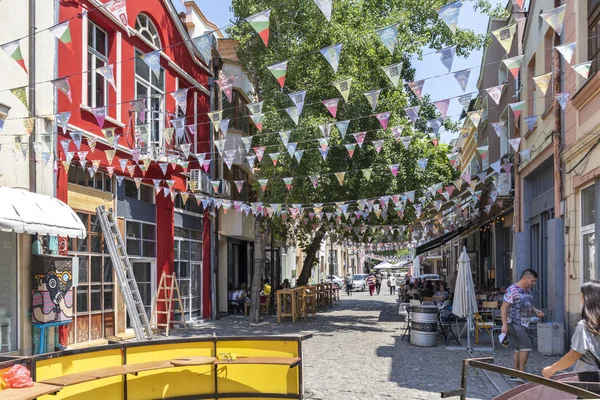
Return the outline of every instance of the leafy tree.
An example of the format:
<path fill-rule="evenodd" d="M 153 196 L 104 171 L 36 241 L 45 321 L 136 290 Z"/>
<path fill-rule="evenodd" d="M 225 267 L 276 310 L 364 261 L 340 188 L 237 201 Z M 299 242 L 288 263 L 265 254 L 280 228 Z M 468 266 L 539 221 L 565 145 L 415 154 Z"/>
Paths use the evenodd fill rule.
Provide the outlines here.
<path fill-rule="evenodd" d="M 408 87 L 394 88 L 380 67 L 402 62 L 402 79 L 406 82 L 414 81 L 415 70 L 411 67 L 411 56 L 423 54 L 423 47 L 429 45 L 437 49 L 457 45 L 457 56 L 466 55 L 483 44 L 486 37 L 475 35 L 472 30 L 458 29 L 454 35 L 438 17 L 436 9 L 448 2 L 437 0 L 334 0 L 332 20 L 328 22 L 312 0 L 232 0 L 232 8 L 236 21 L 228 31 L 229 35 L 239 41 L 237 56 L 256 85 L 256 98 L 264 101 L 264 134 L 254 135 L 252 146 L 267 146 L 263 160 L 259 165 L 258 177 L 270 180 L 260 200 L 270 204 L 303 204 L 306 208 L 315 203 L 325 203 L 324 212 L 336 212 L 333 202 L 371 198 L 421 189 L 439 182 L 447 182 L 453 178 L 453 171 L 446 156 L 447 146 L 434 146 L 426 132 L 425 120 L 437 118 L 435 108 L 426 97 L 421 100 L 421 118 L 414 127 L 402 109 L 419 103 Z M 315 257 L 324 236 L 329 233 L 339 240 L 379 240 L 376 235 L 365 227 L 369 225 L 406 225 L 415 219 L 413 207 L 407 207 L 403 219 L 397 217 L 392 205 L 387 212 L 387 219 L 372 213 L 367 219 L 334 223 L 325 219 L 309 218 L 306 212 L 299 218 L 274 219 L 273 223 L 285 224 L 289 242 L 297 242 L 305 251 L 306 257 L 298 285 L 307 284 Z M 271 10 L 269 43 L 267 48 L 244 18 L 267 9 Z M 346 137 L 342 138 L 336 128 L 332 128 L 326 161 L 319 152 L 319 139 L 323 137 L 317 125 L 351 119 Z M 321 102 L 327 99 L 342 97 L 331 82 L 353 78 L 349 101 L 340 100 L 336 120 L 331 116 Z M 404 135 L 414 137 L 408 151 L 401 142 L 395 141 L 389 129 L 384 131 L 373 114 L 388 111 L 393 112 L 388 126 L 405 125 Z M 283 109 L 294 105 L 287 94 L 307 89 L 306 102 L 297 127 Z M 384 47 L 375 30 L 400 23 L 397 46 L 393 55 Z M 290 142 L 298 142 L 297 150 L 305 150 L 300 164 L 290 156 L 276 132 L 292 130 Z M 343 43 L 338 73 L 334 71 L 318 50 Z M 288 60 L 284 90 L 266 67 Z M 357 148 L 351 159 L 344 145 L 355 143 L 352 133 L 368 131 L 363 149 Z M 374 113 L 363 93 L 382 88 L 377 109 Z M 370 141 L 385 138 L 383 149 L 378 155 Z M 430 159 L 426 171 L 421 171 L 416 163 L 421 157 Z M 389 170 L 389 164 L 400 164 L 399 174 L 395 178 Z M 333 173 L 348 171 L 342 186 Z M 268 153 L 280 153 L 279 162 L 274 167 Z M 361 171 L 365 168 L 373 168 L 371 180 L 367 180 Z M 320 174 L 318 185 L 314 188 L 309 176 Z M 283 179 L 293 177 L 292 189 L 288 191 Z M 356 230 L 339 229 L 346 224 L 351 224 Z M 478 6 L 487 4 L 480 0 Z"/>

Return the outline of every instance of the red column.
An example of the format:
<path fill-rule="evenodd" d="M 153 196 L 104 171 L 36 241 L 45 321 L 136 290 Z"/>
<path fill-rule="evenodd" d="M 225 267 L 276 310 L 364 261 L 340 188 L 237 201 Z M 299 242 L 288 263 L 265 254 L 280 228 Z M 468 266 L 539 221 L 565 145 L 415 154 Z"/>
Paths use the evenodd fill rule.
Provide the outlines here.
<path fill-rule="evenodd" d="M 170 197 L 165 197 L 161 194 L 156 196 L 156 253 L 157 275 L 157 288 L 162 274 L 172 274 L 174 270 L 174 209 Z M 165 314 L 159 314 L 157 319 L 159 323 L 166 323 L 166 318 Z M 157 306 L 157 311 L 164 311 L 165 302 L 159 302 Z M 159 298 L 163 298 L 162 294 Z"/>
<path fill-rule="evenodd" d="M 202 253 L 203 251 L 202 276 L 202 310 L 203 308 L 202 317 L 205 319 L 211 319 L 212 311 L 212 305 L 211 301 L 212 297 L 212 290 L 216 289 L 211 287 L 211 259 L 212 255 L 211 250 L 211 226 L 212 222 L 206 212 L 205 214 L 203 224 L 203 246 Z"/>

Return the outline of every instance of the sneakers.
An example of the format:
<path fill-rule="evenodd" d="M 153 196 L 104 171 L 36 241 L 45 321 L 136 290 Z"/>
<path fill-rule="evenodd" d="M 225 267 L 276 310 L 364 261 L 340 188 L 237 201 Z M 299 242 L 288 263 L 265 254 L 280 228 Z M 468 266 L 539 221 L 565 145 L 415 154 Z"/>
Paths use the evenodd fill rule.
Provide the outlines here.
<path fill-rule="evenodd" d="M 527 383 L 528 381 L 514 376 L 510 376 L 509 379 L 512 382 L 519 383 L 524 384 L 522 383 Z"/>

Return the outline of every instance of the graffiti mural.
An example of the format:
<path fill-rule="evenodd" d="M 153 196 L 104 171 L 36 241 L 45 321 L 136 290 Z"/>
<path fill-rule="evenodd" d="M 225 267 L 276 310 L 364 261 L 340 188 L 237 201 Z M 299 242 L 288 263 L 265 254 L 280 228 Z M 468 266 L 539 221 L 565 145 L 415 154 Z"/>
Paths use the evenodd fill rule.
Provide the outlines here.
<path fill-rule="evenodd" d="M 37 324 L 42 324 L 54 322 L 67 322 L 73 319 L 73 290 L 72 265 L 71 258 L 65 257 L 59 257 L 41 256 L 33 255 L 31 269 L 32 275 L 32 323 Z"/>

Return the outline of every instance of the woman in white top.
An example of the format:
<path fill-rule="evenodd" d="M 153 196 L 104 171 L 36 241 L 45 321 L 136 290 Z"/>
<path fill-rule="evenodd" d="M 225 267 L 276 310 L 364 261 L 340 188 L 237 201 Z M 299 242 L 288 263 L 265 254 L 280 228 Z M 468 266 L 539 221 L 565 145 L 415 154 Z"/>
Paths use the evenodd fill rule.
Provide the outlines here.
<path fill-rule="evenodd" d="M 387 283 L 390 290 L 390 295 L 395 295 L 396 285 L 397 287 L 397 282 L 396 277 L 392 274 L 390 273 L 388 277 L 388 279 Z"/>

